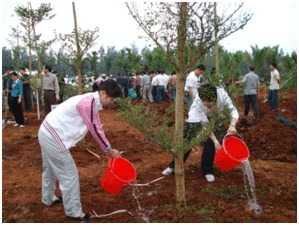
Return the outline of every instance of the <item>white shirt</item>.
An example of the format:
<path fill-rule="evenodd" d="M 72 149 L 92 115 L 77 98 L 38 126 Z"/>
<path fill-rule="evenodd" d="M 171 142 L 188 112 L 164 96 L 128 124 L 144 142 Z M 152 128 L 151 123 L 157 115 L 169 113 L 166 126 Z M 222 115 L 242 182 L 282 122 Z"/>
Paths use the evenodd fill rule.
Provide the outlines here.
<path fill-rule="evenodd" d="M 154 76 L 152 79 L 152 86 L 157 86 L 157 76 Z"/>
<path fill-rule="evenodd" d="M 199 77 L 196 76 L 194 72 L 194 71 L 190 73 L 187 77 L 184 89 L 185 91 L 189 91 L 188 88 L 189 87 L 191 87 L 193 91 L 193 96 L 195 97 L 197 96 L 199 84 L 198 83 Z"/>
<path fill-rule="evenodd" d="M 155 75 L 157 86 L 165 86 L 165 82 L 167 86 L 167 84 L 163 75 L 162 74 L 158 74 L 156 77 Z"/>
<path fill-rule="evenodd" d="M 203 104 L 199 96 L 197 95 L 192 105 L 188 114 L 188 118 L 187 122 L 190 123 L 195 123 L 199 122 L 203 124 L 205 124 L 209 122 L 208 117 L 208 113 L 210 113 L 212 109 L 210 109 L 204 105 Z M 223 112 L 224 106 L 227 105 L 231 111 L 230 117 L 238 119 L 239 118 L 239 114 L 237 110 L 233 104 L 230 98 L 224 88 L 217 87 L 217 106 L 216 104 L 217 109 L 220 113 Z"/>
<path fill-rule="evenodd" d="M 278 84 L 277 79 L 280 79 L 280 75 L 278 71 L 276 69 L 273 71 L 271 71 L 271 78 L 270 85 L 269 89 L 272 90 L 279 90 L 280 86 L 279 88 L 279 82 Z"/>
<path fill-rule="evenodd" d="M 167 89 L 168 82 L 170 78 L 169 75 L 165 74 L 163 74 L 163 76 L 165 80 L 165 84 L 163 85 L 165 85 L 165 89 Z"/>

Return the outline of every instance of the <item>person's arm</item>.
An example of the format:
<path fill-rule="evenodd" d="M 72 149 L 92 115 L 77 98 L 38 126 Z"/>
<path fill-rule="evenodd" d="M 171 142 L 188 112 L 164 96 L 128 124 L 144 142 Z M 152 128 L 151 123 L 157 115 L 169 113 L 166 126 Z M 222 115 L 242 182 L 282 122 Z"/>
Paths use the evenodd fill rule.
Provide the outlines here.
<path fill-rule="evenodd" d="M 54 74 L 54 83 L 56 98 L 57 103 L 60 99 L 59 94 L 60 89 L 59 91 L 59 89 L 58 80 L 56 76 Z"/>
<path fill-rule="evenodd" d="M 281 82 L 280 77 L 280 76 L 278 72 L 276 72 L 275 75 L 274 74 L 276 81 L 277 79 L 278 84 L 280 84 L 280 80 Z"/>
<path fill-rule="evenodd" d="M 18 97 L 19 95 L 18 102 L 20 104 L 22 100 L 23 89 L 23 85 L 21 80 L 19 80 L 17 86 L 18 84 L 18 91 L 19 89 Z"/>
<path fill-rule="evenodd" d="M 79 101 L 81 102 L 77 103 L 76 108 L 79 112 L 82 118 L 88 129 L 101 148 L 106 154 L 110 154 L 112 157 L 117 158 L 121 155 L 120 154 L 117 150 L 112 149 L 110 144 L 106 137 L 102 126 L 100 122 L 98 110 L 97 112 L 96 108 L 96 104 L 95 100 L 93 96 L 89 96 Z"/>
<path fill-rule="evenodd" d="M 192 87 L 188 86 L 188 90 L 190 97 L 191 95 L 192 101 L 193 103 L 195 96 L 194 98 L 193 91 Z"/>
<path fill-rule="evenodd" d="M 221 148 L 221 145 L 217 139 L 214 133 L 212 133 L 210 137 L 210 138 L 214 143 L 216 152 L 217 151 Z"/>

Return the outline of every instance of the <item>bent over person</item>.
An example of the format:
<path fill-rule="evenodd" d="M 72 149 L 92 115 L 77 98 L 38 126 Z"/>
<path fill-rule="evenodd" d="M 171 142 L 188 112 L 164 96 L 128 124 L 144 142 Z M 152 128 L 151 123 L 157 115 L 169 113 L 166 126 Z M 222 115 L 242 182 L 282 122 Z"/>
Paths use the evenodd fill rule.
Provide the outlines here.
<path fill-rule="evenodd" d="M 80 196 L 80 188 L 78 172 L 74 161 L 70 152 L 70 148 L 80 141 L 86 134 L 88 130 L 97 142 L 102 150 L 111 157 L 116 158 L 120 157 L 120 152 L 112 148 L 109 142 L 106 138 L 104 131 L 99 119 L 99 112 L 104 107 L 108 107 L 113 103 L 115 99 L 121 95 L 121 91 L 116 81 L 112 79 L 108 79 L 100 85 L 98 91 L 81 95 L 75 96 L 62 103 L 46 116 L 39 130 L 38 139 L 41 147 L 43 172 L 42 173 L 42 203 L 49 206 L 55 203 L 63 202 L 65 214 L 69 218 L 78 220 L 82 222 L 90 220 L 89 215 L 82 212 Z M 58 198 L 55 194 L 56 183 L 57 179 L 62 193 L 62 197 Z"/>
<path fill-rule="evenodd" d="M 198 93 L 192 105 L 188 114 L 188 119 L 185 125 L 184 134 L 184 138 L 190 141 L 197 133 L 201 129 L 209 122 L 209 117 L 215 109 L 220 115 L 224 115 L 223 111 L 226 105 L 231 111 L 230 115 L 231 119 L 230 125 L 227 131 L 226 130 L 227 134 L 234 135 L 236 132 L 236 124 L 238 120 L 239 116 L 238 112 L 224 88 L 216 87 L 209 84 L 204 84 L 198 89 Z M 215 151 L 221 148 L 221 146 L 218 140 L 224 137 L 223 127 L 219 126 L 217 131 L 211 134 L 208 140 L 203 143 L 204 145 L 201 162 L 201 168 L 204 175 L 208 182 L 213 182 L 215 179 L 213 170 L 213 166 Z M 174 173 L 174 159 L 169 165 L 162 173 L 162 174 L 166 176 Z M 184 154 L 184 162 L 186 161 L 192 151 L 190 150 Z"/>

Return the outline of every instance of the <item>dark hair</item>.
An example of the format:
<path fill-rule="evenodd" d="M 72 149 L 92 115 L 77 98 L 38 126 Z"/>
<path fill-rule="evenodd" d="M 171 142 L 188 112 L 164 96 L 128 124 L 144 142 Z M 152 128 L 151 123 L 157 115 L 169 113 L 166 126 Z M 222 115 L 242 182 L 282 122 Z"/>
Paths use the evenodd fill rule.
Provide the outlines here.
<path fill-rule="evenodd" d="M 20 67 L 19 70 L 23 70 L 26 71 L 24 67 Z"/>
<path fill-rule="evenodd" d="M 15 71 L 11 73 L 11 76 L 18 76 L 18 75 Z"/>
<path fill-rule="evenodd" d="M 173 75 L 177 74 L 176 73 L 176 71 L 174 71 L 170 74 Z"/>
<path fill-rule="evenodd" d="M 217 90 L 216 86 L 214 86 L 208 83 L 203 84 L 199 89 L 198 87 L 198 93 L 199 97 L 203 100 L 205 100 L 209 102 L 216 102 L 217 100 Z"/>
<path fill-rule="evenodd" d="M 206 69 L 204 65 L 202 64 L 201 64 L 195 68 L 198 69 L 202 71 L 205 71 Z"/>
<path fill-rule="evenodd" d="M 271 65 L 276 68 L 277 68 L 277 67 L 276 63 L 270 63 L 270 65 Z"/>
<path fill-rule="evenodd" d="M 50 73 L 52 70 L 52 69 L 49 65 L 45 65 L 45 69 L 47 69 Z"/>
<path fill-rule="evenodd" d="M 250 66 L 249 70 L 252 71 L 254 71 L 256 69 L 252 66 Z"/>
<path fill-rule="evenodd" d="M 119 86 L 115 80 L 113 79 L 108 79 L 106 80 L 98 87 L 98 91 L 102 91 L 100 90 L 106 91 L 107 96 L 115 98 L 119 97 L 121 94 L 121 90 Z"/>

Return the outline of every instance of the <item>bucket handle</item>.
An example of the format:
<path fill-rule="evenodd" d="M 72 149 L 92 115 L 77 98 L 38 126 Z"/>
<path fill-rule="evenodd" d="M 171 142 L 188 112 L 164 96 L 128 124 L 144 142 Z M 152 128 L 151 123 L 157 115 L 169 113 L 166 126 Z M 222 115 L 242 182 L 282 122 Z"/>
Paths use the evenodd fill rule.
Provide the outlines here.
<path fill-rule="evenodd" d="M 222 142 L 222 146 L 225 153 L 231 157 L 229 158 L 231 158 L 236 161 L 243 162 L 249 159 L 243 158 L 245 159 L 238 160 L 233 157 L 229 154 L 228 153 L 226 150 L 225 145 L 224 143 L 226 138 L 229 136 L 237 136 L 241 139 L 244 144 L 245 144 L 245 142 L 243 138 L 240 134 L 236 133 L 234 135 L 228 134 L 225 135 Z"/>
<path fill-rule="evenodd" d="M 108 167 L 110 170 L 110 171 L 113 175 L 115 177 L 122 182 L 126 184 L 132 182 L 130 181 L 126 181 L 122 179 L 121 180 L 118 176 L 117 177 L 113 171 L 114 164 L 115 160 L 115 158 L 109 157 L 108 156 L 109 160 L 110 161 L 111 160 L 112 161 L 112 165 L 110 169 L 110 163 L 109 161 L 108 166 Z M 121 158 L 123 157 L 118 157 Z"/>

